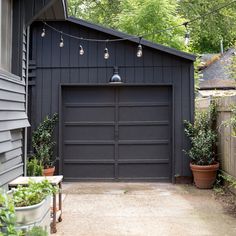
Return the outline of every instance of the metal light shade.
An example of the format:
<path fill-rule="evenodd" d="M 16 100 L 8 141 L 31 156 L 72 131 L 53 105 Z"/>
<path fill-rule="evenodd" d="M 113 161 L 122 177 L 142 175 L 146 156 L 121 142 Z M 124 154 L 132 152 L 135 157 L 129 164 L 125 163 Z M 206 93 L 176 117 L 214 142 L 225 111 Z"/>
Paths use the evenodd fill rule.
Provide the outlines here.
<path fill-rule="evenodd" d="M 118 67 L 114 67 L 114 69 L 113 76 L 110 78 L 109 83 L 122 83 L 122 81 L 120 75 L 118 73 Z"/>

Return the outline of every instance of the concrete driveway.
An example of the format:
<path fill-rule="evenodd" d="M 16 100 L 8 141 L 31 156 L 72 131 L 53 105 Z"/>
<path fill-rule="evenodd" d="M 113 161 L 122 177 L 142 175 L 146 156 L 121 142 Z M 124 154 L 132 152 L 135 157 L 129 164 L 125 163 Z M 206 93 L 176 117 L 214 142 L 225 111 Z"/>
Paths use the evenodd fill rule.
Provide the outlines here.
<path fill-rule="evenodd" d="M 57 224 L 58 232 L 55 236 L 122 236 L 169 236 L 209 235 L 220 236 L 229 235 L 236 236 L 236 219 L 226 213 L 219 202 L 214 199 L 213 192 L 208 190 L 199 190 L 191 186 L 154 183 L 64 183 L 63 188 L 65 195 L 63 204 L 64 210 L 62 222 Z"/>

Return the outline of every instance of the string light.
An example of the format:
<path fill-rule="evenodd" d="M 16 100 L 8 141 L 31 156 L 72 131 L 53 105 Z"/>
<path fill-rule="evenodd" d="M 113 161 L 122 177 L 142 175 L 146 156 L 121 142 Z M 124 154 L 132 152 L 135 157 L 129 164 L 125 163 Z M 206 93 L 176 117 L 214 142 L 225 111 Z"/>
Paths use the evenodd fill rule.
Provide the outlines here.
<path fill-rule="evenodd" d="M 60 44 L 59 42 L 59 47 L 62 48 L 64 47 L 64 42 L 63 37 L 61 32 Z"/>
<path fill-rule="evenodd" d="M 46 35 L 46 31 L 44 26 L 42 30 L 41 36 L 43 39 Z"/>
<path fill-rule="evenodd" d="M 188 22 L 186 22 L 182 25 L 184 25 L 186 29 L 185 38 L 184 42 L 185 46 L 188 46 L 190 41 L 190 34 L 188 28 Z"/>
<path fill-rule="evenodd" d="M 142 38 L 141 36 L 139 39 L 139 44 L 137 48 L 137 55 L 136 53 L 137 57 L 140 57 L 138 58 L 142 57 L 143 54 L 141 42 Z"/>
<path fill-rule="evenodd" d="M 79 45 L 79 53 L 81 56 L 84 55 L 84 50 L 82 46 L 83 45 Z"/>
<path fill-rule="evenodd" d="M 108 40 L 106 40 L 106 45 L 104 51 L 104 58 L 106 61 L 109 57 L 109 51 L 107 47 Z"/>
<path fill-rule="evenodd" d="M 109 57 L 109 53 L 108 48 L 105 48 L 104 51 L 104 59 L 106 59 L 106 61 Z"/>
<path fill-rule="evenodd" d="M 172 30 L 176 28 L 185 26 L 186 30 L 185 36 L 184 38 L 184 42 L 186 46 L 189 44 L 190 40 L 190 34 L 188 29 L 188 25 L 193 22 L 200 20 L 201 20 L 207 16 L 208 16 L 217 12 L 224 8 L 228 7 L 233 4 L 236 3 L 236 0 L 235 0 L 228 3 L 210 11 L 206 13 L 195 18 L 191 19 L 188 21 L 175 26 L 173 26 L 169 28 L 161 30 L 157 30 L 151 33 L 145 34 L 141 36 L 128 36 L 123 38 L 111 39 L 105 39 L 107 40 L 102 39 L 86 38 L 79 37 L 65 33 L 57 29 L 45 22 L 43 22 L 44 26 L 42 30 L 41 36 L 43 39 L 46 35 L 46 33 L 45 26 L 46 26 L 50 28 L 56 32 L 60 33 L 61 36 L 60 41 L 60 45 L 59 43 L 60 48 L 64 47 L 64 43 L 63 36 L 64 35 L 70 38 L 74 38 L 74 39 L 93 42 L 106 42 L 106 46 L 104 50 L 104 59 L 108 59 L 109 57 L 109 52 L 107 46 L 107 42 L 118 42 L 122 41 L 139 39 L 139 44 L 137 48 L 137 57 L 142 57 L 143 54 L 141 42 L 142 38 L 146 36 L 150 36 L 158 34 L 162 32 L 164 32 Z M 82 46 L 82 45 L 79 46 L 79 51 L 80 55 L 84 55 L 84 50 Z"/>

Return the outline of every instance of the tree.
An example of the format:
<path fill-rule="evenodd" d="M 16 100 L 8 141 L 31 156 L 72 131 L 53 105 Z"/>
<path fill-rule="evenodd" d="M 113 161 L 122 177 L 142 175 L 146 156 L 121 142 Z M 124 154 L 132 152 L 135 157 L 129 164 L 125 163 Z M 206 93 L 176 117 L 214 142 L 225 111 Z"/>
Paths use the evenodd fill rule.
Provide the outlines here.
<path fill-rule="evenodd" d="M 220 52 L 220 42 L 223 38 L 225 48 L 229 48 L 234 42 L 236 38 L 236 3 L 231 5 L 205 17 L 190 24 L 189 25 L 190 32 L 191 38 L 191 47 L 194 52 L 202 53 L 209 52 Z M 179 0 L 179 13 L 185 18 L 190 20 L 194 18 L 198 17 L 221 6 L 225 5 L 231 1 L 229 0 L 218 0 L 214 1 L 210 0 Z"/>
<path fill-rule="evenodd" d="M 92 22 L 101 24 L 109 27 L 114 28 L 133 35 L 140 35 L 138 36 L 150 34 L 144 37 L 154 42 L 179 49 L 185 49 L 184 44 L 184 36 L 185 30 L 183 26 L 165 32 L 154 34 L 152 33 L 158 31 L 177 26 L 185 21 L 177 12 L 178 6 L 178 1 L 174 0 L 103 0 L 69 0 L 69 13 L 73 15 Z"/>
<path fill-rule="evenodd" d="M 120 4 L 121 0 L 69 0 L 68 9 L 69 15 L 70 15 L 90 21 L 94 23 L 102 24 L 102 25 L 114 28 L 114 24 L 117 18 L 117 14 L 121 13 L 120 12 Z"/>

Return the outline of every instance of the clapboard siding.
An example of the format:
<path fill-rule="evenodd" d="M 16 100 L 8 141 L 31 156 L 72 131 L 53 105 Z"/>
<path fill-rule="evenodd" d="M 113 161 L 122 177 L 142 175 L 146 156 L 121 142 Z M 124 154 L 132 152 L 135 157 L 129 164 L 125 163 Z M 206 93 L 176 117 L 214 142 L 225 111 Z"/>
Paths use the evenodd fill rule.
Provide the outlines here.
<path fill-rule="evenodd" d="M 31 27 L 32 46 L 31 59 L 34 63 L 34 69 L 30 72 L 35 75 L 31 78 L 33 86 L 30 88 L 31 100 L 31 124 L 33 129 L 43 120 L 45 116 L 59 111 L 59 92 L 60 84 L 85 84 L 102 85 L 107 84 L 113 73 L 113 66 L 118 66 L 120 75 L 123 81 L 128 84 L 149 84 L 172 85 L 173 91 L 173 107 L 174 111 L 173 122 L 173 141 L 174 165 L 173 175 L 187 176 L 190 175 L 188 160 L 182 150 L 188 148 L 189 144 L 184 134 L 183 124 L 183 120 L 192 120 L 193 116 L 193 70 L 192 61 L 147 46 L 143 46 L 143 58 L 137 58 L 136 53 L 137 47 L 137 43 L 126 41 L 107 44 L 110 55 L 109 60 L 104 60 L 103 56 L 105 44 L 101 43 L 87 42 L 81 42 L 86 53 L 82 56 L 79 55 L 79 43 L 74 39 L 64 36 L 64 48 L 59 48 L 58 44 L 61 36 L 47 28 L 45 38 L 40 37 L 42 29 L 42 23 L 38 22 Z M 50 25 L 64 32 L 86 38 L 110 39 L 114 36 L 84 26 L 67 21 L 60 22 L 50 22 Z M 57 146 L 57 155 L 59 155 L 59 146 Z M 56 138 L 59 131 L 60 130 L 56 129 Z"/>
<path fill-rule="evenodd" d="M 10 181 L 23 174 L 22 153 L 22 146 L 23 140 L 22 133 L 22 129 L 30 125 L 25 111 L 25 80 L 5 72 L 0 71 L 0 83 L 1 87 L 0 92 L 0 187 L 4 186 Z"/>

